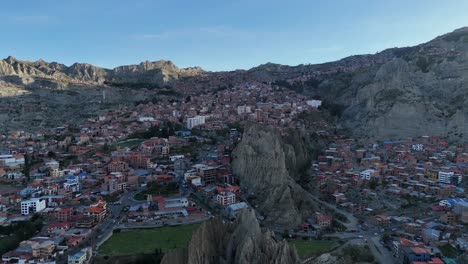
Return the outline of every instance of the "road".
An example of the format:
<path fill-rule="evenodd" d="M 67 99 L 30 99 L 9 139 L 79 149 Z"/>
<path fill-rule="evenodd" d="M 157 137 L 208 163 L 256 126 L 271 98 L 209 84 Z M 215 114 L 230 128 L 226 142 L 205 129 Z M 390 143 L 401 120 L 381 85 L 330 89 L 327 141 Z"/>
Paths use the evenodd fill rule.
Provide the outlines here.
<path fill-rule="evenodd" d="M 314 200 L 316 202 L 334 211 L 343 215 L 347 218 L 349 222 L 348 223 L 344 222 L 340 222 L 348 229 L 357 229 L 358 227 L 359 222 L 357 218 L 352 214 L 344 210 L 337 208 L 336 205 L 331 204 L 321 200 L 317 197 L 309 193 L 308 193 L 310 198 Z"/>
<path fill-rule="evenodd" d="M 112 232 L 114 228 L 123 218 L 125 216 L 124 207 L 134 205 L 139 203 L 143 203 L 146 201 L 138 201 L 133 199 L 134 195 L 141 190 L 140 189 L 135 191 L 123 193 L 118 203 L 108 205 L 109 215 L 101 224 L 94 228 L 91 235 L 86 239 L 80 243 L 80 245 L 89 246 L 95 246 L 100 244 L 105 241 Z M 57 263 L 67 263 L 68 256 L 78 253 L 83 247 L 81 246 L 71 248 L 62 255 L 57 258 Z"/>
<path fill-rule="evenodd" d="M 395 264 L 396 262 L 392 255 L 380 242 L 380 237 L 378 236 L 374 236 L 367 239 L 367 241 L 368 245 L 372 253 L 376 259 L 380 264 Z"/>

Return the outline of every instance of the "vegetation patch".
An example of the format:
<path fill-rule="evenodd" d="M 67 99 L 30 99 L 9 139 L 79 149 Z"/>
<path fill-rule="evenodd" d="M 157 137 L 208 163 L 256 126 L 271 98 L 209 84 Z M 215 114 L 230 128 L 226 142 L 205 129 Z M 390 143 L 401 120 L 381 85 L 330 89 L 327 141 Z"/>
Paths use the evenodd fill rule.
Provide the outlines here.
<path fill-rule="evenodd" d="M 322 101 L 322 104 L 319 109 L 326 110 L 330 113 L 331 116 L 341 117 L 346 107 L 347 106 L 345 106 L 341 104 L 331 102 L 327 100 L 323 100 L 325 101 Z"/>
<path fill-rule="evenodd" d="M 300 258 L 306 258 L 322 254 L 328 252 L 338 245 L 339 244 L 333 241 L 322 241 L 312 240 L 308 241 L 302 240 L 292 240 L 288 242 L 290 245 L 295 247 L 298 254 Z"/>
<path fill-rule="evenodd" d="M 179 190 L 179 186 L 175 183 L 162 184 L 154 183 L 149 183 L 146 190 L 136 194 L 133 199 L 140 200 L 146 200 L 147 195 L 152 195 L 156 196 L 158 195 L 167 196 L 175 194 L 177 194 Z"/>
<path fill-rule="evenodd" d="M 125 231 L 123 229 L 121 232 L 115 233 L 99 248 L 99 254 L 103 256 L 126 256 L 151 253 L 158 251 L 166 252 L 173 249 L 186 247 L 194 231 L 200 225 L 194 224 L 196 225 L 183 225 L 172 227 L 167 227 L 151 229 L 141 229 Z"/>
<path fill-rule="evenodd" d="M 440 247 L 439 248 L 441 252 L 442 252 L 444 256 L 448 257 L 453 258 L 457 257 L 460 253 L 457 249 L 448 244 Z"/>
<path fill-rule="evenodd" d="M 144 131 L 138 131 L 133 133 L 128 136 L 129 139 L 148 139 L 154 137 L 167 138 L 176 134 L 174 132 L 182 129 L 182 125 L 180 124 L 174 123 L 167 121 L 169 122 L 166 122 L 160 126 L 151 126 L 148 130 Z"/>
<path fill-rule="evenodd" d="M 363 247 L 352 245 L 353 246 L 348 246 L 343 249 L 343 253 L 344 263 L 352 263 L 365 262 L 370 263 L 374 261 L 375 260 L 368 246 Z"/>
<path fill-rule="evenodd" d="M 0 226 L 0 235 L 4 237 L 0 237 L 0 254 L 3 254 L 7 252 L 15 249 L 19 244 L 22 241 L 29 239 L 37 233 L 41 229 L 43 225 L 41 217 L 38 215 L 33 215 L 30 221 L 24 221 L 8 226 Z"/>
<path fill-rule="evenodd" d="M 127 147 L 131 148 L 137 146 L 139 146 L 143 141 L 144 143 L 145 139 L 133 138 L 131 139 L 130 139 L 117 143 L 117 145 L 123 147 Z"/>

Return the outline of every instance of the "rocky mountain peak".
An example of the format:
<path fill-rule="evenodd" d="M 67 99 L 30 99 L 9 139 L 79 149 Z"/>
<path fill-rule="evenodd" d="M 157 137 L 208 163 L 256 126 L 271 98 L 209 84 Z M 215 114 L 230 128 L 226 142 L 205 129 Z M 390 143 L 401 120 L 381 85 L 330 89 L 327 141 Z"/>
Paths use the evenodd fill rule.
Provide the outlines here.
<path fill-rule="evenodd" d="M 12 64 L 16 62 L 18 60 L 12 56 L 8 56 L 4 61 L 5 61 L 10 64 Z"/>

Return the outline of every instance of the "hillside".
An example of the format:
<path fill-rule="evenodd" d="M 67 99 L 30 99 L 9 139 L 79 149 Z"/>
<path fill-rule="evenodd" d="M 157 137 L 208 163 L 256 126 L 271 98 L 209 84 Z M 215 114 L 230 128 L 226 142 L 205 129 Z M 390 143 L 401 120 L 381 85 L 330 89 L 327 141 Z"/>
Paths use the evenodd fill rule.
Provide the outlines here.
<path fill-rule="evenodd" d="M 447 136 L 453 140 L 468 140 L 468 133 L 465 123 L 468 119 L 467 95 L 468 91 L 468 28 L 462 28 L 413 47 L 393 48 L 371 55 L 359 55 L 348 57 L 338 61 L 321 64 L 291 66 L 267 63 L 251 69 L 226 72 L 205 72 L 199 67 L 180 69 L 169 61 L 144 62 L 134 65 L 121 66 L 113 69 L 104 69 L 88 64 L 77 63 L 69 66 L 54 62 L 49 63 L 42 60 L 34 62 L 21 61 L 11 57 L 0 61 L 0 91 L 2 100 L 16 98 L 10 105 L 14 105 L 24 99 L 35 104 L 41 104 L 46 109 L 54 109 L 54 105 L 43 93 L 66 93 L 65 105 L 72 94 L 79 94 L 86 98 L 98 95 L 103 87 L 111 88 L 110 93 L 116 93 L 115 98 L 123 98 L 109 105 L 132 103 L 142 98 L 152 98 L 154 92 L 141 91 L 140 88 L 155 89 L 170 86 L 172 94 L 185 96 L 211 92 L 231 86 L 258 82 L 281 86 L 312 97 L 320 97 L 329 106 L 336 108 L 339 124 L 359 137 L 381 139 L 421 135 L 425 134 Z M 3 111 L 0 120 L 19 120 L 14 129 L 28 123 L 29 119 L 23 120 L 23 114 L 13 111 L 10 115 Z M 125 92 L 128 88 L 136 93 L 137 99 Z M 46 115 L 55 119 L 53 110 Z M 40 109 L 34 114 L 43 115 Z"/>
<path fill-rule="evenodd" d="M 377 54 L 346 58 L 338 62 L 320 65 L 289 67 L 261 67 L 262 75 L 277 76 L 285 76 L 279 84 L 314 97 L 319 97 L 330 103 L 341 105 L 343 109 L 340 121 L 341 125 L 350 129 L 356 136 L 382 139 L 421 135 L 425 134 L 447 136 L 454 140 L 468 140 L 468 133 L 465 123 L 468 117 L 467 99 L 468 87 L 468 28 L 463 28 L 436 38 L 430 42 L 413 47 L 387 50 Z M 284 72 L 297 72 L 297 67 L 301 68 L 301 78 Z"/>

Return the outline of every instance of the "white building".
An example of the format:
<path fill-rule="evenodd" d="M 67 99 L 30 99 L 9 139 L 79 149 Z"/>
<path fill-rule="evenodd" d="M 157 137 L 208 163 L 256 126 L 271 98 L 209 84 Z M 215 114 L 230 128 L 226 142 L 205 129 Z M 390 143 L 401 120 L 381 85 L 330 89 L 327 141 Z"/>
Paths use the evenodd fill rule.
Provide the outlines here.
<path fill-rule="evenodd" d="M 455 175 L 454 172 L 447 172 L 439 171 L 438 176 L 438 180 L 440 183 L 451 184 L 457 184 L 461 183 L 462 179 L 462 175 Z"/>
<path fill-rule="evenodd" d="M 184 159 L 186 157 L 183 155 L 172 155 L 174 156 L 170 156 L 170 160 L 173 162 L 176 160 L 180 159 Z"/>
<path fill-rule="evenodd" d="M 367 170 L 362 171 L 360 174 L 361 179 L 366 180 L 371 180 L 371 179 L 375 173 L 375 170 L 371 169 L 367 169 Z"/>
<path fill-rule="evenodd" d="M 45 199 L 35 198 L 31 198 L 33 199 L 26 200 L 21 202 L 21 214 L 23 215 L 27 215 L 44 210 L 46 207 L 46 201 Z"/>
<path fill-rule="evenodd" d="M 237 107 L 237 111 L 238 115 L 240 115 L 246 113 L 251 113 L 251 108 L 250 106 L 242 105 L 243 106 L 239 106 Z"/>
<path fill-rule="evenodd" d="M 321 106 L 322 105 L 322 101 L 320 100 L 309 100 L 305 102 L 307 103 L 306 104 L 312 107 L 317 108 Z"/>
<path fill-rule="evenodd" d="M 64 184 L 64 188 L 73 192 L 77 192 L 80 191 L 80 185 L 78 177 L 74 176 L 75 175 L 71 175 L 67 177 L 67 180 Z"/>
<path fill-rule="evenodd" d="M 50 160 L 45 163 L 45 164 L 48 168 L 52 170 L 57 169 L 59 169 L 60 165 L 59 167 L 59 162 L 58 162 L 55 160 Z"/>
<path fill-rule="evenodd" d="M 188 199 L 184 197 L 176 197 L 174 198 L 166 198 L 165 201 L 165 205 L 164 203 L 165 208 L 183 207 L 187 207 L 188 205 Z"/>
<path fill-rule="evenodd" d="M 194 127 L 205 124 L 206 118 L 206 116 L 194 116 L 196 117 L 188 118 L 187 119 L 187 127 L 188 129 L 192 129 Z"/>
<path fill-rule="evenodd" d="M 412 150 L 417 151 L 419 152 L 424 150 L 424 145 L 422 144 L 413 144 L 412 146 Z"/>
<path fill-rule="evenodd" d="M 201 177 L 197 176 L 195 176 L 189 179 L 191 185 L 196 186 L 201 186 L 202 184 Z"/>
<path fill-rule="evenodd" d="M 18 172 L 12 171 L 13 172 L 8 172 L 4 177 L 8 178 L 9 179 L 16 180 L 20 179 L 24 176 L 22 172 Z"/>
<path fill-rule="evenodd" d="M 236 197 L 234 193 L 230 192 L 222 192 L 216 195 L 216 202 L 221 205 L 224 206 L 230 205 L 236 203 Z"/>
<path fill-rule="evenodd" d="M 156 120 L 152 117 L 150 116 L 149 116 L 140 116 L 138 119 L 138 121 L 143 122 L 152 122 Z"/>
<path fill-rule="evenodd" d="M 12 155 L 9 154 L 5 155 L 0 155 L 0 165 L 11 167 L 17 166 L 24 165 L 25 161 L 25 159 L 23 155 Z"/>
<path fill-rule="evenodd" d="M 87 248 L 85 248 L 75 254 L 71 255 L 68 256 L 68 264 L 84 264 L 90 262 L 87 260 L 91 257 L 92 253 L 92 249 L 89 247 Z"/>

